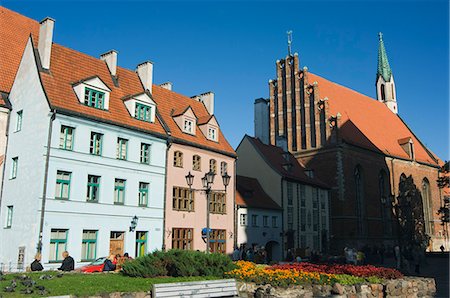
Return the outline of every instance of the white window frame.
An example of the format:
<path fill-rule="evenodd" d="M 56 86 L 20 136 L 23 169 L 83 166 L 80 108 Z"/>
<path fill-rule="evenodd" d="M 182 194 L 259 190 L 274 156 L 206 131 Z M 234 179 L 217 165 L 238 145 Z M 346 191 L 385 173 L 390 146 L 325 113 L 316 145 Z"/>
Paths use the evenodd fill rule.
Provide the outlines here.
<path fill-rule="evenodd" d="M 17 111 L 16 116 L 17 117 L 16 120 L 16 128 L 15 132 L 17 132 L 21 131 L 23 122 L 23 110 L 19 110 L 21 111 Z"/>
<path fill-rule="evenodd" d="M 183 121 L 183 132 L 190 134 L 194 134 L 195 133 L 194 128 L 194 121 L 192 119 L 188 118 L 184 118 Z M 190 125 L 187 125 L 188 124 Z"/>
<path fill-rule="evenodd" d="M 208 127 L 208 139 L 213 141 L 217 141 L 218 139 L 218 132 L 217 128 L 213 127 Z"/>
<path fill-rule="evenodd" d="M 11 205 L 9 206 L 7 206 L 7 216 L 6 221 L 5 228 L 10 228 L 12 227 L 13 213 L 13 206 Z"/>
<path fill-rule="evenodd" d="M 14 179 L 17 178 L 18 166 L 19 158 L 17 157 L 15 157 L 13 158 L 12 159 L 11 172 L 10 179 Z"/>
<path fill-rule="evenodd" d="M 248 215 L 246 214 L 240 214 L 240 225 L 243 226 L 247 226 L 248 224 Z"/>

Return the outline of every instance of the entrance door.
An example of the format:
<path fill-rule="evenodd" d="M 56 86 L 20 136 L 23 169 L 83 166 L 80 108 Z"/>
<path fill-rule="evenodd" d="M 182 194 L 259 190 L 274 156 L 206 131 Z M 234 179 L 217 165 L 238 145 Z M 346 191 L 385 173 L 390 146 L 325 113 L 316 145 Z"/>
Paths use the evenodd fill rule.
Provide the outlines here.
<path fill-rule="evenodd" d="M 113 254 L 115 255 L 120 254 L 122 257 L 124 253 L 124 232 L 111 232 L 110 235 L 110 255 Z"/>

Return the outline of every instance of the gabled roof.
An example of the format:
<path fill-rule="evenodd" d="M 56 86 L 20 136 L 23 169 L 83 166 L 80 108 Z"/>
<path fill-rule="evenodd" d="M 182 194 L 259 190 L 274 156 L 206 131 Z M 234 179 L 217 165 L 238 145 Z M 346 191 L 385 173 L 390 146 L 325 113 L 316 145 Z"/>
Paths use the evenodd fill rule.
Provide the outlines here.
<path fill-rule="evenodd" d="M 311 185 L 323 188 L 329 188 L 329 186 L 316 178 L 311 178 L 305 174 L 305 169 L 297 160 L 291 153 L 285 151 L 279 147 L 262 143 L 259 139 L 247 135 L 243 138 L 247 138 L 261 156 L 272 168 L 275 171 L 284 178 L 294 180 L 302 183 Z"/>
<path fill-rule="evenodd" d="M 335 117 L 339 112 L 341 115 L 339 122 L 339 133 L 343 140 L 347 143 L 382 153 L 388 155 L 406 159 L 410 159 L 407 153 L 403 150 L 398 141 L 400 139 L 411 137 L 415 145 L 415 159 L 420 162 L 437 165 L 438 163 L 426 147 L 421 143 L 398 115 L 390 111 L 385 104 L 365 95 L 311 73 L 308 73 L 308 82 L 312 83 L 317 80 L 320 98 L 328 97 L 329 113 Z"/>
<path fill-rule="evenodd" d="M 238 206 L 250 208 L 266 209 L 283 210 L 263 189 L 259 183 L 257 179 L 243 176 L 236 175 L 236 203 Z"/>
<path fill-rule="evenodd" d="M 13 84 L 16 73 L 24 50 L 30 33 L 37 42 L 39 32 L 39 23 L 36 21 L 19 14 L 0 5 L 0 92 L 9 93 Z M 1 96 L 0 99 L 0 106 L 4 106 L 5 102 Z"/>

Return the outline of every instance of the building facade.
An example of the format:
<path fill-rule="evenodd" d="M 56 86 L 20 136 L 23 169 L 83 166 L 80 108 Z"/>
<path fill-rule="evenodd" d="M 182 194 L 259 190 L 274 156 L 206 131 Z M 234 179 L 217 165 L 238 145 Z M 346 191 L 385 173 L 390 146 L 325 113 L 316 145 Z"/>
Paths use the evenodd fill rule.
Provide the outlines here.
<path fill-rule="evenodd" d="M 259 249 L 262 248 L 267 252 L 267 262 L 283 260 L 282 250 L 281 252 L 282 234 L 281 222 L 282 218 L 282 208 L 270 198 L 264 191 L 257 179 L 243 176 L 236 176 L 236 200 L 237 214 L 236 221 L 237 241 L 238 247 L 253 248 Z"/>
<path fill-rule="evenodd" d="M 415 242 L 427 246 L 429 250 L 437 250 L 444 241 L 443 232 L 436 214 L 442 199 L 436 184 L 440 161 L 414 134 L 398 114 L 397 99 L 392 71 L 389 65 L 383 39 L 380 33 L 376 90 L 378 101 L 311 73 L 306 66 L 301 69 L 298 54 L 290 55 L 276 62 L 276 79 L 269 81 L 270 100 L 255 100 L 255 111 L 266 108 L 268 117 L 261 117 L 254 133 L 264 142 L 278 146 L 286 144 L 288 150 L 320 179 L 331 186 L 331 236 L 337 252 L 347 245 L 358 246 Z M 260 130 L 269 130 L 269 138 Z"/>
<path fill-rule="evenodd" d="M 308 249 L 325 252 L 329 250 L 329 239 L 330 235 L 328 187 L 300 165 L 293 155 L 276 146 L 263 144 L 259 139 L 245 136 L 236 150 L 239 157 L 237 164 L 237 175 L 254 178 L 258 180 L 263 189 L 282 209 L 281 231 L 282 237 L 281 249 L 284 257 L 289 249 Z"/>

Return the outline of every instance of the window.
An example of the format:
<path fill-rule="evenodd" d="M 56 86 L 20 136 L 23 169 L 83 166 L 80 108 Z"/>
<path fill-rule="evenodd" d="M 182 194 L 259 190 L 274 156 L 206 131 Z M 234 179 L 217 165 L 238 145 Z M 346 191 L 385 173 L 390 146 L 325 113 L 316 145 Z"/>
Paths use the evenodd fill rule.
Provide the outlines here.
<path fill-rule="evenodd" d="M 125 192 L 125 188 L 126 180 L 122 179 L 115 179 L 114 192 L 114 204 L 124 204 Z"/>
<path fill-rule="evenodd" d="M 100 176 L 88 175 L 88 179 L 87 196 L 86 200 L 89 202 L 98 202 L 99 193 L 100 183 Z"/>
<path fill-rule="evenodd" d="M 100 109 L 104 109 L 104 105 L 105 93 L 100 91 L 94 90 L 89 88 L 85 88 L 85 96 L 84 101 L 85 105 Z"/>
<path fill-rule="evenodd" d="M 57 171 L 56 183 L 55 198 L 56 199 L 64 199 L 68 200 L 69 198 L 70 193 L 70 189 L 71 173 L 69 172 L 61 171 Z"/>
<path fill-rule="evenodd" d="M 300 201 L 301 207 L 305 207 L 306 205 L 306 192 L 305 185 L 301 184 L 300 187 Z"/>
<path fill-rule="evenodd" d="M 226 214 L 226 194 L 221 192 L 217 192 L 211 191 L 210 196 L 210 202 L 209 211 L 212 213 L 222 214 Z"/>
<path fill-rule="evenodd" d="M 139 195 L 138 202 L 139 206 L 145 206 L 145 208 L 148 204 L 149 188 L 149 183 L 140 182 L 139 185 Z"/>
<path fill-rule="evenodd" d="M 221 176 L 225 176 L 223 175 L 227 174 L 227 170 L 228 170 L 227 166 L 228 166 L 226 162 L 221 162 Z"/>
<path fill-rule="evenodd" d="M 141 143 L 140 158 L 140 163 L 146 164 L 150 164 L 150 147 L 151 145 L 145 143 Z"/>
<path fill-rule="evenodd" d="M 139 120 L 150 122 L 151 122 L 152 119 L 151 114 L 152 113 L 151 108 L 150 106 L 139 103 L 136 103 L 135 112 L 135 118 Z"/>
<path fill-rule="evenodd" d="M 172 249 L 176 249 L 191 250 L 193 249 L 193 229 L 191 228 L 173 228 L 172 231 Z"/>
<path fill-rule="evenodd" d="M 268 216 L 263 216 L 263 225 L 264 227 L 268 227 L 269 226 L 268 221 Z"/>
<path fill-rule="evenodd" d="M 306 218 L 307 220 L 306 209 L 304 208 L 301 209 L 300 220 L 300 230 L 302 231 L 306 231 Z"/>
<path fill-rule="evenodd" d="M 422 200 L 424 219 L 425 227 L 425 231 L 428 236 L 430 236 L 434 235 L 434 228 L 432 206 L 432 198 L 430 184 L 427 178 L 422 179 Z"/>
<path fill-rule="evenodd" d="M 61 126 L 60 139 L 60 149 L 69 150 L 73 150 L 73 140 L 74 128 L 66 126 Z"/>
<path fill-rule="evenodd" d="M 15 179 L 17 177 L 18 165 L 18 157 L 14 157 L 13 159 L 12 157 L 12 162 L 11 175 L 11 179 Z"/>
<path fill-rule="evenodd" d="M 208 139 L 215 141 L 217 141 L 217 130 L 218 129 L 209 127 L 208 130 Z"/>
<path fill-rule="evenodd" d="M 187 188 L 177 187 L 173 187 L 173 210 L 184 211 L 194 211 L 194 202 L 195 200 L 193 191 Z"/>
<path fill-rule="evenodd" d="M 209 246 L 211 254 L 212 253 L 225 253 L 226 251 L 226 230 L 221 230 L 213 229 L 210 233 L 210 242 Z"/>
<path fill-rule="evenodd" d="M 277 223 L 277 217 L 276 216 L 272 216 L 272 227 L 275 228 L 278 226 Z"/>
<path fill-rule="evenodd" d="M 20 131 L 22 128 L 23 114 L 23 110 L 19 110 L 21 111 L 18 111 L 16 115 L 17 115 L 16 122 L 16 132 Z"/>
<path fill-rule="evenodd" d="M 136 237 L 135 256 L 138 257 L 143 256 L 146 254 L 147 248 L 146 249 L 147 243 L 147 232 L 139 231 L 137 231 L 136 233 Z"/>
<path fill-rule="evenodd" d="M 201 157 L 198 155 L 194 155 L 193 158 L 193 170 L 196 171 L 201 171 Z"/>
<path fill-rule="evenodd" d="M 217 164 L 216 160 L 214 159 L 210 159 L 210 171 L 214 173 L 215 175 L 216 173 L 217 167 L 216 163 Z"/>
<path fill-rule="evenodd" d="M 192 134 L 194 133 L 194 124 L 192 120 L 188 119 L 184 119 L 183 130 L 184 132 Z"/>
<path fill-rule="evenodd" d="M 183 167 L 183 153 L 179 151 L 175 151 L 174 154 L 174 166 L 177 167 Z"/>
<path fill-rule="evenodd" d="M 247 214 L 241 214 L 240 217 L 240 225 L 242 226 L 246 226 L 247 224 Z"/>
<path fill-rule="evenodd" d="M 7 228 L 11 228 L 12 224 L 13 214 L 13 206 L 7 206 L 7 218 L 5 227 Z"/>
<path fill-rule="evenodd" d="M 292 206 L 293 204 L 293 184 L 291 182 L 287 182 L 287 202 L 289 206 Z"/>
<path fill-rule="evenodd" d="M 292 206 L 288 206 L 287 209 L 287 219 L 288 229 L 291 230 L 293 229 L 293 208 Z"/>
<path fill-rule="evenodd" d="M 96 252 L 97 232 L 96 230 L 83 230 L 82 247 L 81 259 L 82 261 L 86 261 L 95 260 L 96 256 Z"/>
<path fill-rule="evenodd" d="M 103 135 L 99 133 L 91 132 L 90 145 L 90 153 L 94 155 L 101 155 L 102 153 L 102 141 Z"/>
<path fill-rule="evenodd" d="M 357 217 L 358 225 L 357 223 L 358 231 L 358 235 L 362 236 L 365 235 L 366 228 L 365 221 L 365 211 L 363 184 L 364 186 L 362 170 L 361 166 L 358 165 L 355 169 L 354 174 L 355 191 L 356 197 L 356 207 Z"/>
<path fill-rule="evenodd" d="M 252 215 L 252 225 L 253 227 L 257 227 L 258 225 L 258 215 Z"/>
<path fill-rule="evenodd" d="M 385 91 L 385 87 L 384 84 L 381 84 L 381 95 L 382 101 L 385 101 L 386 99 Z"/>
<path fill-rule="evenodd" d="M 49 252 L 50 250 L 49 261 L 51 262 L 55 262 L 62 261 L 63 259 L 62 254 L 66 249 L 67 242 L 68 230 L 64 229 L 51 229 L 50 245 Z"/>
<path fill-rule="evenodd" d="M 128 141 L 127 139 L 119 138 L 117 140 L 117 156 L 116 154 L 117 159 L 124 160 L 128 159 L 127 158 L 127 149 Z"/>

